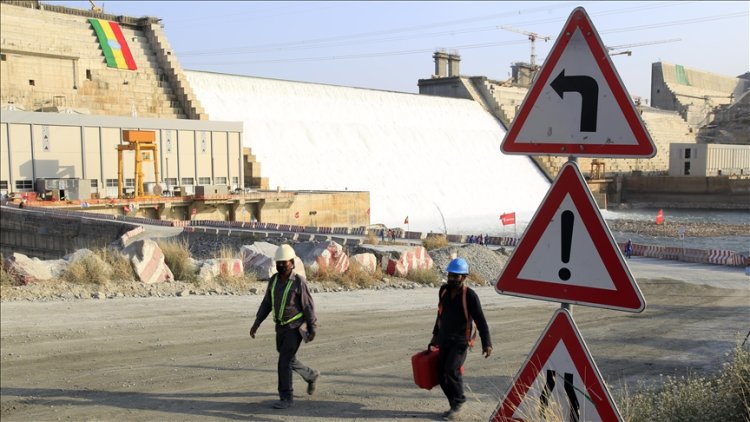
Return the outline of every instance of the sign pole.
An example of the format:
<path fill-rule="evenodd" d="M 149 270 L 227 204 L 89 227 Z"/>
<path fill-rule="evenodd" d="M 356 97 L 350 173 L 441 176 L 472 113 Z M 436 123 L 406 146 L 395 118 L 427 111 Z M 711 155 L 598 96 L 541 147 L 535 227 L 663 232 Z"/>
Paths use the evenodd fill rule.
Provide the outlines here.
<path fill-rule="evenodd" d="M 538 410 L 539 401 L 545 408 L 551 394 L 564 401 L 563 394 L 567 395 L 571 420 L 579 420 L 581 400 L 589 403 L 585 420 L 623 421 L 572 319 L 572 305 L 592 306 L 639 313 L 645 309 L 646 303 L 577 163 L 577 157 L 648 158 L 656 156 L 656 147 L 620 78 L 599 35 L 585 10 L 578 6 L 570 15 L 526 95 L 501 144 L 501 151 L 506 154 L 567 156 L 568 160 L 561 168 L 541 204 L 527 226 L 495 285 L 496 293 L 559 302 L 560 306 L 521 369 L 490 421 L 520 420 Z M 557 378 L 564 379 L 563 392 L 559 389 L 553 394 Z M 586 391 L 573 386 L 582 384 Z M 546 389 L 543 379 L 546 374 Z"/>
<path fill-rule="evenodd" d="M 561 308 L 566 310 L 570 313 L 571 317 L 573 313 L 572 304 L 567 302 L 561 302 Z M 577 165 L 577 157 L 572 155 L 568 157 L 568 161 L 566 162 L 571 163 Z"/>

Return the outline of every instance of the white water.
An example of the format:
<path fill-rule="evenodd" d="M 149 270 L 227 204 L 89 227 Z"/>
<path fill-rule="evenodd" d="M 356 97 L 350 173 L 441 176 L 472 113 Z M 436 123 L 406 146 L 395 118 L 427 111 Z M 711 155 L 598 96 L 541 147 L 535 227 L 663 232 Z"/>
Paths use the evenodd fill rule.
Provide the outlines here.
<path fill-rule="evenodd" d="M 443 232 L 442 212 L 448 233 L 480 233 L 513 235 L 513 227 L 503 230 L 498 218 L 500 213 L 516 211 L 518 223 L 529 222 L 550 184 L 527 157 L 502 155 L 499 148 L 506 130 L 474 101 L 411 94 L 192 71 L 186 71 L 188 81 L 211 120 L 244 122 L 243 145 L 251 148 L 261 166 L 261 176 L 269 178 L 269 186 L 274 190 L 278 185 L 283 190 L 345 190 L 370 192 L 371 222 L 417 231 Z M 410 225 L 403 224 L 408 215 Z"/>

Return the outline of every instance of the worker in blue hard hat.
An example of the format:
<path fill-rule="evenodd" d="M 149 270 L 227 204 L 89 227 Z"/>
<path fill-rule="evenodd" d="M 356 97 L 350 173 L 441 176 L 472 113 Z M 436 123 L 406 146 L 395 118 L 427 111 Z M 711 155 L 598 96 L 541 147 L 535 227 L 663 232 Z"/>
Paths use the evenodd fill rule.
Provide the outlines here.
<path fill-rule="evenodd" d="M 476 333 L 471 327 L 475 324 L 478 330 L 482 345 L 482 352 L 485 358 L 489 357 L 493 351 L 488 325 L 482 310 L 478 294 L 463 283 L 469 274 L 469 265 L 463 258 L 455 258 L 449 264 L 446 270 L 448 274 L 447 283 L 439 289 L 439 298 L 438 313 L 433 330 L 433 335 L 428 347 L 439 347 L 438 373 L 440 385 L 450 404 L 450 409 L 442 414 L 443 418 L 447 420 L 455 420 L 459 415 L 466 400 L 463 387 L 462 370 L 468 351 L 474 344 Z"/>

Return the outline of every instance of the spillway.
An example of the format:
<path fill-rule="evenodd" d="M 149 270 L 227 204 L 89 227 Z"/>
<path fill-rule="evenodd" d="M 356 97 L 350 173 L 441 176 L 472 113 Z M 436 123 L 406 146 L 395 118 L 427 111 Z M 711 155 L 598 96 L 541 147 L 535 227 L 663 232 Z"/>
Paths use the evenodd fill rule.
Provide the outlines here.
<path fill-rule="evenodd" d="M 188 81 L 211 120 L 244 122 L 243 146 L 251 148 L 261 165 L 262 177 L 269 177 L 269 187 L 287 190 L 335 190 L 370 191 L 371 222 L 423 232 L 478 233 L 496 234 L 504 231 L 498 219 L 499 213 L 515 211 L 520 224 L 530 219 L 546 193 L 549 183 L 528 157 L 502 155 L 500 145 L 505 132 L 501 124 L 474 101 L 394 92 L 193 71 L 185 71 Z M 403 224 L 408 215 L 409 225 Z"/>

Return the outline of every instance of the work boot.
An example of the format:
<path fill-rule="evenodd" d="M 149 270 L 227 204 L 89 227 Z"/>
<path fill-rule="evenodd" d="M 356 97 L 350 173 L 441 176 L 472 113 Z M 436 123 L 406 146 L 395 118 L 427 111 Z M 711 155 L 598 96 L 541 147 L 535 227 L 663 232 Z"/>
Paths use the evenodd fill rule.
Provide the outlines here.
<path fill-rule="evenodd" d="M 314 393 L 316 389 L 316 382 L 320 375 L 319 371 L 315 370 L 314 374 L 314 378 L 310 381 L 308 381 L 307 394 L 310 395 L 314 394 Z"/>
<path fill-rule="evenodd" d="M 286 409 L 290 408 L 293 404 L 293 401 L 290 399 L 282 399 L 274 403 L 272 407 L 275 409 Z"/>
<path fill-rule="evenodd" d="M 452 406 L 450 410 L 444 414 L 443 418 L 446 420 L 453 421 L 459 420 L 460 416 L 462 412 L 463 405 L 464 404 L 460 403 L 453 406 Z"/>
<path fill-rule="evenodd" d="M 441 418 L 447 418 L 451 412 L 454 407 L 455 406 L 453 402 L 449 400 L 449 409 L 441 414 Z"/>

